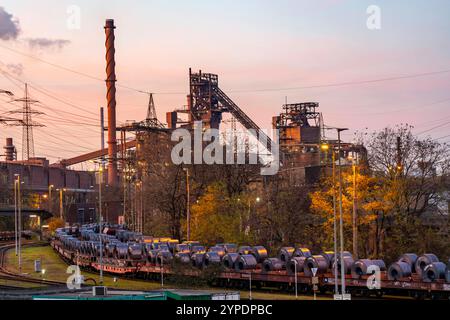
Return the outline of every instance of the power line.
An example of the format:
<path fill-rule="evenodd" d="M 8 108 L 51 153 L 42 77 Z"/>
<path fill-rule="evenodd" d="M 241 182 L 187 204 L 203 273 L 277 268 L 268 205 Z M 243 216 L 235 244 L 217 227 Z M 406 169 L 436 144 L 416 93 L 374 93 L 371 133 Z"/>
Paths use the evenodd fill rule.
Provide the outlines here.
<path fill-rule="evenodd" d="M 15 53 L 29 58 L 34 59 L 45 64 L 49 65 L 62 70 L 86 77 L 93 80 L 104 82 L 105 80 L 73 69 L 54 63 L 45 60 L 35 56 L 27 54 L 17 50 L 8 47 L 3 45 L 0 45 L 1 48 L 8 50 Z M 140 93 L 147 94 L 151 93 L 149 92 L 118 83 L 117 82 L 116 86 Z"/>
<path fill-rule="evenodd" d="M 424 131 L 418 133 L 417 135 L 421 135 L 423 134 L 434 130 L 445 126 L 449 124 L 450 124 L 450 121 L 446 122 L 437 126 L 431 128 Z"/>

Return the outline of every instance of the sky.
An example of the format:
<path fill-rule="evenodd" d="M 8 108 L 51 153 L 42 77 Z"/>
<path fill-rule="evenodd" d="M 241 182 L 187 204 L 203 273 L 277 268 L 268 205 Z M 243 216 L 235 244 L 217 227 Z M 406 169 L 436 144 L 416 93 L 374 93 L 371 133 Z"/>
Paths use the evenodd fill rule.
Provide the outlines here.
<path fill-rule="evenodd" d="M 164 121 L 165 113 L 185 104 L 188 90 L 188 68 L 218 74 L 220 87 L 262 128 L 271 128 L 271 117 L 280 113 L 283 102 L 318 102 L 326 125 L 351 128 L 343 137 L 350 142 L 356 131 L 372 131 L 403 123 L 413 124 L 415 133 L 450 142 L 450 74 L 450 68 L 450 2 L 446 0 L 368 0 L 317 0 L 313 1 L 291 0 L 270 1 L 262 0 L 195 0 L 109 1 L 89 0 L 83 1 L 69 0 L 3 0 L 0 6 L 0 69 L 8 74 L 0 73 L 0 89 L 13 91 L 16 97 L 23 96 L 23 82 L 30 83 L 30 96 L 39 101 L 33 108 L 44 113 L 33 117 L 46 127 L 34 127 L 35 155 L 47 157 L 52 161 L 99 149 L 100 143 L 98 108 L 106 105 L 105 71 L 104 24 L 106 18 L 114 18 L 116 26 L 116 72 L 119 85 L 154 93 L 158 117 Z M 118 123 L 146 118 L 148 95 L 119 86 L 117 93 L 117 111 Z M 13 137 L 21 158 L 21 127 L 1 126 L 0 143 L 7 137 Z M 380 29 L 368 29 L 367 22 L 371 15 L 366 9 L 374 5 L 380 9 Z M 0 114 L 20 108 L 18 103 L 9 103 L 7 95 L 0 95 Z M 366 82 L 371 80 L 393 78 L 434 72 L 442 73 L 388 81 Z M 55 67 L 43 61 L 82 73 L 89 77 Z M 358 84 L 338 86 L 326 85 L 349 82 Z M 74 28 L 74 21 L 81 22 Z"/>

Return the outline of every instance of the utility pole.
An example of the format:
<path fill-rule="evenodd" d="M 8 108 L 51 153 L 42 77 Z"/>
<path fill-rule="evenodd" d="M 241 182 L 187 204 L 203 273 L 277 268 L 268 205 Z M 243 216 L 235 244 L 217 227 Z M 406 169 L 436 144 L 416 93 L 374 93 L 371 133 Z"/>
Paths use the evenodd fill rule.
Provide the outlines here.
<path fill-rule="evenodd" d="M 100 248 L 100 283 L 103 284 L 103 252 L 102 231 L 102 226 L 103 222 L 102 213 L 102 191 L 103 171 L 103 162 L 99 169 L 99 176 L 98 174 L 99 180 L 98 182 L 99 186 L 99 218 Z"/>
<path fill-rule="evenodd" d="M 345 286 L 345 272 L 343 258 L 344 245 L 343 224 L 343 215 L 342 192 L 342 184 L 341 161 L 341 140 L 340 136 L 342 131 L 349 130 L 345 128 L 337 128 L 338 138 L 338 160 L 339 172 L 338 170 L 339 178 L 339 200 L 340 222 L 340 251 L 341 271 L 341 275 L 342 289 L 341 287 L 342 295 L 342 300 L 346 291 Z"/>
<path fill-rule="evenodd" d="M 14 179 L 14 190 L 15 208 L 15 221 L 14 219 L 15 225 L 15 254 L 17 257 L 18 253 L 18 209 L 17 190 L 17 179 Z"/>
<path fill-rule="evenodd" d="M 17 184 L 18 204 L 18 255 L 19 273 L 23 272 L 22 271 L 22 267 L 21 248 L 21 240 L 22 228 L 21 205 L 22 207 L 21 200 L 21 190 L 20 186 L 21 184 L 20 175 L 17 175 Z"/>
<path fill-rule="evenodd" d="M 337 245 L 337 219 L 336 196 L 336 190 L 335 185 L 336 181 L 335 172 L 335 161 L 336 163 L 335 155 L 335 151 L 333 146 L 332 148 L 332 177 L 333 199 L 333 238 L 334 246 L 335 262 L 334 267 L 335 275 L 334 273 L 335 287 L 335 295 L 339 295 L 338 278 L 338 261 L 337 256 L 338 252 Z"/>
<path fill-rule="evenodd" d="M 353 250 L 354 260 L 358 259 L 358 235 L 357 214 L 357 159 L 353 159 L 353 212 L 352 220 L 353 228 Z"/>
<path fill-rule="evenodd" d="M 187 229 L 187 241 L 190 241 L 190 198 L 189 179 L 189 169 L 187 168 L 183 168 L 183 169 L 186 173 L 186 195 L 187 193 L 186 200 L 186 211 Z"/>

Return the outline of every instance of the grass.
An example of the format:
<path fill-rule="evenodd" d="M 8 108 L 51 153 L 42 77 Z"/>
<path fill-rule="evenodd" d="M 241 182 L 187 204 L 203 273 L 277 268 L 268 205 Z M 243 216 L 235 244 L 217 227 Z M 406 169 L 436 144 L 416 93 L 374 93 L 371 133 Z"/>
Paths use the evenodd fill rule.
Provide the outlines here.
<path fill-rule="evenodd" d="M 50 246 L 44 246 L 42 247 L 26 247 L 22 249 L 22 272 L 27 274 L 32 277 L 39 279 L 43 278 L 48 280 L 65 281 L 70 274 L 66 273 L 68 265 L 64 262 Z M 162 288 L 160 282 L 150 281 L 129 280 L 121 278 L 114 282 L 114 277 L 109 275 L 105 275 L 103 284 L 109 288 L 125 289 L 130 290 L 158 290 Z M 252 291 L 252 299 L 257 300 L 296 300 L 295 295 L 278 292 L 270 292 Z M 18 272 L 18 262 L 13 249 L 6 254 L 6 265 L 9 271 Z M 42 269 L 45 269 L 45 275 L 34 272 L 34 260 L 41 259 Z M 82 271 L 82 275 L 84 275 L 85 279 L 91 278 L 95 279 L 99 284 L 99 274 Z M 248 290 L 239 290 L 242 299 L 249 299 L 250 294 Z M 313 295 L 299 295 L 298 300 L 313 300 Z M 209 287 L 196 287 L 191 289 L 206 290 L 213 290 Z M 164 283 L 164 289 L 176 288 L 175 286 Z M 329 299 L 331 298 L 318 296 L 317 300 Z M 214 288 L 213 291 L 223 291 L 219 288 Z M 228 289 L 225 291 L 239 291 L 232 289 Z M 15 285 L 10 283 L 8 285 Z"/>

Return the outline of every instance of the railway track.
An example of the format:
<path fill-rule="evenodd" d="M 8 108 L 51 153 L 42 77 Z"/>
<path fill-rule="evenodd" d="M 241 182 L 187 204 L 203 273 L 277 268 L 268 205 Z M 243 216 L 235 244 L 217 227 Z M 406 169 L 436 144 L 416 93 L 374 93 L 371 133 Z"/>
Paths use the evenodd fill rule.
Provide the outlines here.
<path fill-rule="evenodd" d="M 46 286 L 52 286 L 57 287 L 64 286 L 67 284 L 64 282 L 51 280 L 37 279 L 25 274 L 19 274 L 11 271 L 6 268 L 6 253 L 10 250 L 14 248 L 15 244 L 12 242 L 8 242 L 0 245 L 0 279 L 12 281 L 20 283 L 25 283 L 40 284 Z M 23 245 L 23 247 L 29 247 L 42 246 L 46 244 L 34 242 L 28 242 Z M 17 286 L 1 285 L 0 289 L 8 289 L 10 290 L 16 288 L 22 288 Z"/>

